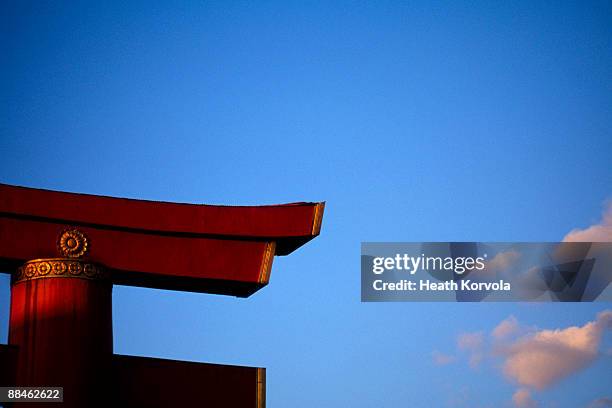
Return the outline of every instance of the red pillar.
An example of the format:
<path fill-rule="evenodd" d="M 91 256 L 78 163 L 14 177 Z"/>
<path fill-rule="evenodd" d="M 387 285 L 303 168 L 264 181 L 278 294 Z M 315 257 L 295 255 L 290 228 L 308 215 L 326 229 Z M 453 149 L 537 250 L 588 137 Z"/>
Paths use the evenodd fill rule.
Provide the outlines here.
<path fill-rule="evenodd" d="M 9 329 L 9 344 L 18 346 L 16 381 L 18 386 L 64 386 L 64 407 L 89 407 L 108 406 L 109 385 L 112 354 L 112 285 L 105 271 L 97 265 L 80 260 L 64 258 L 30 260 L 14 274 L 11 291 L 11 303 Z M 41 407 L 40 403 L 21 403 L 20 407 Z"/>

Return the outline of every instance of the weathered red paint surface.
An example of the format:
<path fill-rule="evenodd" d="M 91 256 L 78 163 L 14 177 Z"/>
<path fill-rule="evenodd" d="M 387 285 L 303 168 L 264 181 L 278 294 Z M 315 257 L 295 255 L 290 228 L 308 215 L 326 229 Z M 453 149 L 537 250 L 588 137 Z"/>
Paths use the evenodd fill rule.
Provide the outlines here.
<path fill-rule="evenodd" d="M 20 386 L 63 386 L 65 407 L 105 407 L 104 396 L 109 393 L 103 389 L 109 385 L 113 342 L 112 335 L 112 288 L 110 282 L 95 281 L 76 278 L 51 278 L 21 282 L 12 286 L 9 328 L 9 344 L 18 347 L 16 366 L 16 383 Z M 19 403 L 20 407 L 40 407 L 40 403 Z"/>
<path fill-rule="evenodd" d="M 263 398 L 258 407 L 257 371 L 262 369 L 247 367 L 176 361 L 150 358 L 115 355 L 113 359 L 113 401 L 116 406 L 157 408 L 182 407 L 263 408 Z M 265 390 L 265 374 L 262 385 Z"/>

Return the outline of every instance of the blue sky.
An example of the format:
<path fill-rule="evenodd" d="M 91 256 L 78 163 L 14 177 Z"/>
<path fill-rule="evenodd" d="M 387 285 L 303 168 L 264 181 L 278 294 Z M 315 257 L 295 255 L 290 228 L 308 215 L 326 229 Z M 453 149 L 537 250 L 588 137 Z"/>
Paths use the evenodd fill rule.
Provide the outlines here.
<path fill-rule="evenodd" d="M 351 407 L 508 406 L 517 386 L 503 376 L 495 363 L 471 369 L 455 344 L 461 332 L 489 331 L 511 314 L 524 324 L 547 328 L 564 328 L 594 320 L 610 304 L 360 304 L 359 253 L 360 241 L 557 241 L 572 229 L 597 223 L 612 192 L 612 7 L 607 2 L 512 2 L 372 2 L 218 2 L 153 5 L 146 2 L 73 4 L 2 2 L 0 32 L 0 142 L 2 182 L 50 189 L 146 199 L 197 203 L 258 204 L 327 200 L 322 235 L 290 256 L 275 259 L 270 285 L 248 299 L 123 287 L 114 288 L 114 332 L 116 353 L 267 367 L 269 407 Z M 584 370 L 547 389 L 532 393 L 542 406 L 577 407 L 610 394 L 612 360 L 608 353 Z M 8 308 L 8 275 L 0 276 L 0 338 L 6 339 Z M 440 367 L 431 362 L 433 349 L 459 356 L 455 363 Z M 602 354 L 611 347 L 609 332 L 602 345 Z"/>

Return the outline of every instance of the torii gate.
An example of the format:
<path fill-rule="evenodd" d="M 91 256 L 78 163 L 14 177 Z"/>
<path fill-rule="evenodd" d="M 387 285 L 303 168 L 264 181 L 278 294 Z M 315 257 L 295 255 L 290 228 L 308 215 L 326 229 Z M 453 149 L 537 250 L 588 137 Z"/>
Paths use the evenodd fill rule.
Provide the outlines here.
<path fill-rule="evenodd" d="M 117 284 L 248 297 L 268 283 L 274 255 L 287 255 L 319 234 L 325 203 L 300 203 L 265 206 L 213 206 L 147 201 L 42 190 L 0 184 L 0 271 L 12 272 L 9 332 L 9 345 L 0 345 L 0 386 L 64 386 L 64 407 L 126 406 L 131 407 L 247 407 L 260 408 L 265 406 L 265 369 L 167 360 L 113 354 L 112 321 L 112 285 Z M 41 403 L 30 403 L 34 407 L 42 407 Z"/>

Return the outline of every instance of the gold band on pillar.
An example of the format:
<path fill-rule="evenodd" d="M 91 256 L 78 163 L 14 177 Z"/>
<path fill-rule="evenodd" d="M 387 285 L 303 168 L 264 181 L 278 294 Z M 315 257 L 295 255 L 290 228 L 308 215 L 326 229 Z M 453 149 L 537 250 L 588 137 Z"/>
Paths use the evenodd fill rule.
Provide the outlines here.
<path fill-rule="evenodd" d="M 101 265 L 71 258 L 48 258 L 46 259 L 39 259 L 28 261 L 21 266 L 17 270 L 13 275 L 12 284 L 16 284 L 21 282 L 38 279 L 51 278 L 76 278 L 94 280 L 105 280 L 109 279 L 109 272 Z"/>
<path fill-rule="evenodd" d="M 256 408 L 265 408 L 266 394 L 266 372 L 265 368 L 256 368 L 256 382 L 257 380 L 256 389 Z"/>

